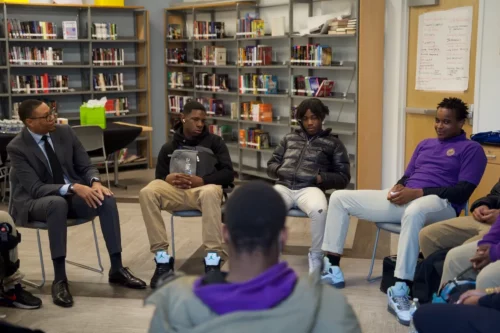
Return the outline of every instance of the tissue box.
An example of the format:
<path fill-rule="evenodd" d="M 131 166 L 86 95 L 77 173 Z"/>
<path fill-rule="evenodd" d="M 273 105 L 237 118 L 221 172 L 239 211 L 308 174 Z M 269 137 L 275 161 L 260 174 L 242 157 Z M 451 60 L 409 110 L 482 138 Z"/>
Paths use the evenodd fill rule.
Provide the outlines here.
<path fill-rule="evenodd" d="M 104 106 L 100 107 L 96 107 L 90 108 L 85 104 L 80 107 L 80 125 L 95 125 L 99 126 L 103 129 L 107 128 L 106 127 L 106 115 Z"/>

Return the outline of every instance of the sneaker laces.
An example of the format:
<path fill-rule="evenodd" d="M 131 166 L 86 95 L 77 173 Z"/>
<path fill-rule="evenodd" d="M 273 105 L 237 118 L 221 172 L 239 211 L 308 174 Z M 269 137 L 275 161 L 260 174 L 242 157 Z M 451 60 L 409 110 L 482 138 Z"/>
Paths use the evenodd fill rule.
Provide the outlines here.
<path fill-rule="evenodd" d="M 396 304 L 398 308 L 398 310 L 405 311 L 409 311 L 411 306 L 411 303 L 408 297 L 406 296 L 392 296 L 393 300 Z"/>

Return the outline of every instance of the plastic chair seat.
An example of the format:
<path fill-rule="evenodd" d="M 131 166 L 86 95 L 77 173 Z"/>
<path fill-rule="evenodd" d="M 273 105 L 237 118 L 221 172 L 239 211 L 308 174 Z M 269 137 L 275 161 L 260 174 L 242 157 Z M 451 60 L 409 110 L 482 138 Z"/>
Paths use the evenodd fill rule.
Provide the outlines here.
<path fill-rule="evenodd" d="M 172 212 L 172 215 L 178 217 L 198 217 L 202 216 L 202 212 L 198 210 L 185 210 L 183 211 L 176 211 Z"/>
<path fill-rule="evenodd" d="M 287 216 L 292 217 L 307 218 L 308 216 L 308 215 L 299 209 L 294 208 L 290 210 L 289 211 L 287 215 Z"/>
<path fill-rule="evenodd" d="M 401 225 L 400 223 L 396 223 L 378 222 L 380 223 L 375 223 L 376 225 L 379 229 L 387 231 L 391 233 L 400 234 L 401 230 Z"/>
<path fill-rule="evenodd" d="M 36 229 L 47 230 L 48 226 L 46 222 L 38 221 L 30 221 L 21 227 L 32 229 Z M 87 219 L 81 218 L 79 219 L 68 219 L 67 221 L 67 225 L 68 227 L 81 225 L 92 221 L 95 218 Z"/>

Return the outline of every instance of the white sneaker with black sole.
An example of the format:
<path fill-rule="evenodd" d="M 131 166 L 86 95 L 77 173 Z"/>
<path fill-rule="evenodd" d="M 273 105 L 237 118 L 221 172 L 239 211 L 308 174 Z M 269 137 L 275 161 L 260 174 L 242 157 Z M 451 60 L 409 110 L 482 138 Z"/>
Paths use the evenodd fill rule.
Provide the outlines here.
<path fill-rule="evenodd" d="M 326 256 L 323 259 L 323 264 L 322 281 L 331 285 L 338 289 L 341 289 L 345 287 L 345 282 L 343 274 L 339 266 L 335 266 L 331 264 Z"/>
<path fill-rule="evenodd" d="M 387 290 L 388 304 L 388 311 L 396 317 L 399 323 L 406 326 L 410 326 L 411 317 L 410 310 L 411 304 L 411 300 L 409 294 L 410 290 L 406 283 L 402 282 L 396 282 L 396 284 Z"/>

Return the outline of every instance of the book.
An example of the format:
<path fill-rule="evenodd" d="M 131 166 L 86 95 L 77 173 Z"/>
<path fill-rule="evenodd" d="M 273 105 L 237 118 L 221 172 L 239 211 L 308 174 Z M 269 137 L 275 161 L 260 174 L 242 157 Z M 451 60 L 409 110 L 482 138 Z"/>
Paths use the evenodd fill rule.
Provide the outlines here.
<path fill-rule="evenodd" d="M 93 87 L 95 91 L 124 91 L 123 73 L 98 73 L 93 75 Z"/>
<path fill-rule="evenodd" d="M 185 104 L 193 99 L 193 97 L 191 96 L 168 95 L 169 105 L 169 111 L 173 113 L 182 113 Z"/>
<path fill-rule="evenodd" d="M 78 38 L 78 26 L 76 21 L 64 21 L 62 22 L 63 32 L 63 39 L 68 40 L 77 40 Z"/>
<path fill-rule="evenodd" d="M 63 49 L 59 48 L 46 47 L 14 46 L 9 47 L 9 63 L 15 65 L 44 65 L 51 66 L 60 65 L 64 63 L 63 58 Z"/>
<path fill-rule="evenodd" d="M 187 49 L 185 48 L 169 48 L 167 49 L 166 50 L 167 57 L 166 62 L 166 64 L 182 64 L 187 63 Z"/>
<path fill-rule="evenodd" d="M 11 75 L 10 81 L 11 85 L 11 90 L 13 94 L 34 93 L 69 92 L 69 80 L 67 75 L 53 75 L 43 74 L 41 75 Z"/>
<path fill-rule="evenodd" d="M 167 38 L 172 40 L 181 39 L 182 39 L 183 34 L 182 33 L 182 29 L 180 24 L 168 24 L 168 33 Z"/>
<path fill-rule="evenodd" d="M 124 49 L 110 48 L 94 48 L 92 54 L 92 61 L 93 65 L 98 66 L 104 66 L 109 65 L 107 66 L 125 65 L 125 53 Z"/>
<path fill-rule="evenodd" d="M 314 95 L 316 97 L 326 97 L 330 96 L 332 91 L 333 91 L 334 85 L 334 81 L 330 80 L 322 80 L 322 81 L 318 89 Z"/>

